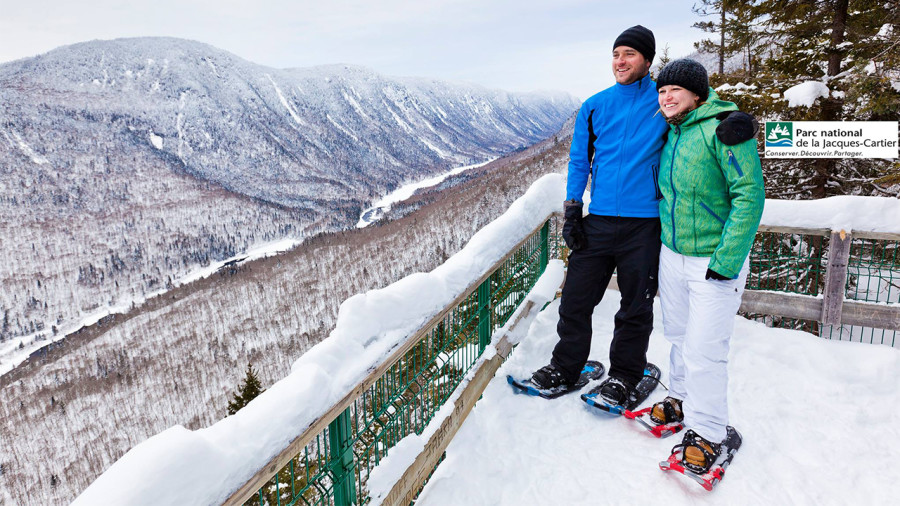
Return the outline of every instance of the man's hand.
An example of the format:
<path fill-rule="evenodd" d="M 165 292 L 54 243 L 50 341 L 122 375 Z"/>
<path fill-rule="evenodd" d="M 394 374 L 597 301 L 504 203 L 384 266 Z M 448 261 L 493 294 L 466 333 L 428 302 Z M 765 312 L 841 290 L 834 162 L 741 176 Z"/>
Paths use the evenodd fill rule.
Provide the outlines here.
<path fill-rule="evenodd" d="M 573 251 L 582 250 L 586 245 L 586 237 L 583 226 L 583 203 L 572 200 L 564 202 L 565 216 L 565 221 L 563 226 L 562 235 L 567 246 Z"/>
<path fill-rule="evenodd" d="M 755 138 L 759 130 L 759 122 L 750 114 L 738 111 L 727 111 L 716 114 L 716 119 L 720 120 L 720 124 L 716 127 L 716 134 L 720 141 L 727 145 L 735 145 L 751 139 Z"/>

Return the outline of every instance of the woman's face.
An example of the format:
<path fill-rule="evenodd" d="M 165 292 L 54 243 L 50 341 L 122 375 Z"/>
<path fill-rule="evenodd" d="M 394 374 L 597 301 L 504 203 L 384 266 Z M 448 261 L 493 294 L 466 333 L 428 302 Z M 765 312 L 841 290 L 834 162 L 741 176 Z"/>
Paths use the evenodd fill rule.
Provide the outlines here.
<path fill-rule="evenodd" d="M 698 95 L 686 89 L 676 85 L 665 85 L 660 88 L 658 93 L 658 102 L 663 113 L 667 118 L 672 117 L 684 111 L 689 111 L 697 108 L 699 101 Z"/>

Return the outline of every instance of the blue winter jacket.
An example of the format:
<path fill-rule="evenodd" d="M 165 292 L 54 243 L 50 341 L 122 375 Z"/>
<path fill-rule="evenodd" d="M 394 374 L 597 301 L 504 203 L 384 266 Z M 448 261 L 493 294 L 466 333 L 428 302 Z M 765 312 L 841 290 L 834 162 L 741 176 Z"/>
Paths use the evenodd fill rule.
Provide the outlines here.
<path fill-rule="evenodd" d="M 576 118 L 568 168 L 567 199 L 581 201 L 590 175 L 591 181 L 589 213 L 595 215 L 633 217 L 659 217 L 658 201 L 661 197 L 657 184 L 661 150 L 664 144 L 663 135 L 669 127 L 659 109 L 655 83 L 648 75 L 629 85 L 616 84 L 585 100 Z"/>

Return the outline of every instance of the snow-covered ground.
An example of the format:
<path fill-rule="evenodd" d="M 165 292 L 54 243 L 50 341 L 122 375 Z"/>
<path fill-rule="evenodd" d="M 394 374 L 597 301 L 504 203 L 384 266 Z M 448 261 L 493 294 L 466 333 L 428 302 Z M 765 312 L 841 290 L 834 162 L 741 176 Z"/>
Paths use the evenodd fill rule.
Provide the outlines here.
<path fill-rule="evenodd" d="M 5 374 L 23 362 L 34 352 L 53 343 L 61 341 L 68 335 L 82 328 L 95 324 L 103 318 L 113 314 L 126 313 L 133 305 L 140 304 L 149 299 L 166 293 L 169 289 L 164 289 L 143 296 L 130 299 L 123 303 L 112 306 L 105 306 L 84 315 L 78 320 L 62 326 L 52 339 L 38 338 L 34 335 L 10 340 L 0 344 L 0 375 Z M 213 274 L 226 265 L 248 261 L 269 256 L 289 250 L 302 242 L 296 239 L 283 239 L 256 245 L 246 252 L 218 262 L 212 262 L 207 266 L 197 268 L 172 283 L 174 287 L 179 286 L 205 278 Z M 47 334 L 42 332 L 37 335 Z"/>
<path fill-rule="evenodd" d="M 396 203 L 401 202 L 409 198 L 419 189 L 431 187 L 439 184 L 449 177 L 476 168 L 483 166 L 497 158 L 495 158 L 481 163 L 458 167 L 437 176 L 404 185 L 378 200 L 370 207 L 363 211 L 357 224 L 357 228 L 363 228 L 380 219 L 385 213 L 389 211 L 392 205 Z"/>
<path fill-rule="evenodd" d="M 896 480 L 900 458 L 900 426 L 895 422 L 900 412 L 900 351 L 885 346 L 824 340 L 803 332 L 771 328 L 738 317 L 729 356 L 731 421 L 744 436 L 744 444 L 722 483 L 711 493 L 680 475 L 660 471 L 658 464 L 680 440 L 680 434 L 659 440 L 642 430 L 636 422 L 591 410 L 575 393 L 552 401 L 514 393 L 505 380 L 506 374 L 527 375 L 548 362 L 556 339 L 558 299 L 538 316 L 525 339 L 503 365 L 447 450 L 447 455 L 416 503 L 422 505 L 475 505 L 686 504 L 893 504 L 900 495 L 900 481 Z M 594 312 L 592 356 L 609 366 L 608 351 L 619 294 L 611 290 Z M 669 344 L 663 338 L 658 304 L 648 359 L 662 368 L 664 384 L 667 380 Z M 665 397 L 665 389 L 658 388 L 645 405 Z"/>

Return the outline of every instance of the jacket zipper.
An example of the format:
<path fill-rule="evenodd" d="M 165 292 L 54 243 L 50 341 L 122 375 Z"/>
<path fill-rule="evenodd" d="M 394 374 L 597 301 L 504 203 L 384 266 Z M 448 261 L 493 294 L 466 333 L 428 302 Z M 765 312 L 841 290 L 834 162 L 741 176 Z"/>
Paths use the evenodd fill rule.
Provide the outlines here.
<path fill-rule="evenodd" d="M 672 237 L 672 243 L 674 251 L 678 252 L 676 240 L 675 219 L 675 207 L 677 199 L 677 192 L 674 185 L 674 160 L 680 138 L 680 126 L 675 126 L 675 132 L 678 137 L 677 137 L 675 145 L 673 147 L 672 157 L 670 165 L 670 185 L 673 193 L 673 197 L 671 209 Z"/>
<path fill-rule="evenodd" d="M 620 185 L 622 165 L 624 157 L 623 153 L 628 137 L 628 129 L 633 112 L 633 108 L 637 97 L 641 92 L 642 85 L 642 81 L 638 81 L 638 91 L 633 95 L 631 104 L 626 119 L 625 132 L 625 138 L 622 143 L 619 156 L 620 162 L 616 175 L 616 216 L 621 216 L 620 207 L 620 201 L 621 189 Z"/>
<path fill-rule="evenodd" d="M 737 172 L 739 176 L 739 177 L 743 177 L 743 173 L 731 149 L 730 151 L 730 148 L 727 152 L 729 157 L 729 162 L 733 165 Z"/>

